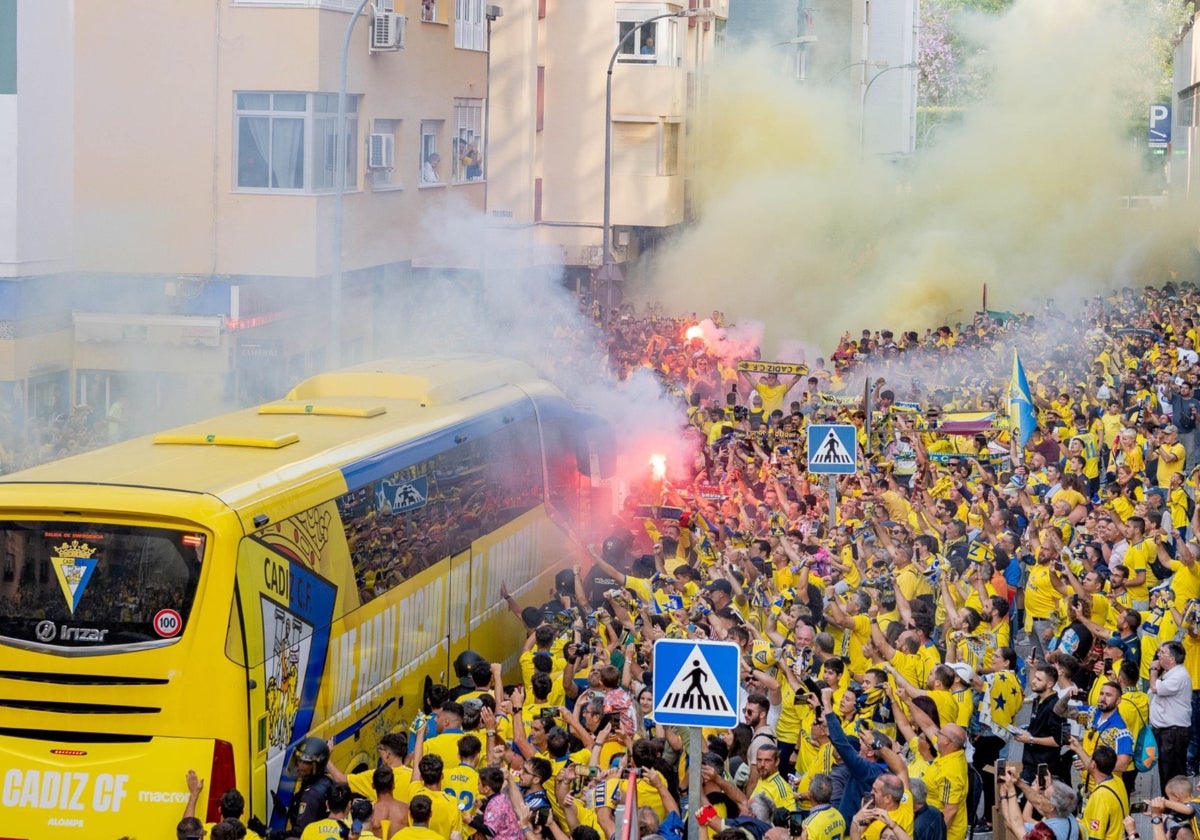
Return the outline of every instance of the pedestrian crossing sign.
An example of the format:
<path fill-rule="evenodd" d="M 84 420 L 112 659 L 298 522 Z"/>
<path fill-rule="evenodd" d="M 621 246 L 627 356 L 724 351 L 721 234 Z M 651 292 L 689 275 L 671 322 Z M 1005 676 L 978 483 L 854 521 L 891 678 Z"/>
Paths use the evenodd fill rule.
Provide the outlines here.
<path fill-rule="evenodd" d="M 737 702 L 741 652 L 735 643 L 662 638 L 654 643 L 653 691 L 654 705 L 652 716 L 656 724 L 719 728 L 733 728 L 738 722 Z"/>
<path fill-rule="evenodd" d="M 827 425 L 815 424 L 808 427 L 808 472 L 818 474 L 852 474 L 856 471 L 857 453 L 857 431 L 855 426 L 847 424 L 837 424 Z"/>

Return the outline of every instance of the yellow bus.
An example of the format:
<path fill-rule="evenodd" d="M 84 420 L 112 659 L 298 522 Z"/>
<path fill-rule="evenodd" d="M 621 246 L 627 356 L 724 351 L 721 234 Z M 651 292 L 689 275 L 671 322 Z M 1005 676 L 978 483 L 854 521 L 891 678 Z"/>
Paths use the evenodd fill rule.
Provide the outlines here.
<path fill-rule="evenodd" d="M 585 517 L 590 489 L 585 416 L 524 364 L 483 356 L 460 356 L 365 365 L 308 379 L 277 401 L 109 447 L 0 478 L 0 792 L 4 837 L 26 838 L 170 837 L 187 801 L 186 772 L 193 767 L 207 782 L 198 817 L 216 822 L 220 794 L 235 786 L 247 797 L 248 813 L 277 828 L 295 787 L 294 747 L 310 733 L 335 741 L 334 760 L 343 768 L 374 766 L 379 737 L 407 725 L 420 706 L 423 678 L 444 679 L 455 656 L 469 647 L 512 668 L 524 633 L 498 594 L 502 581 L 526 604 L 546 601 L 556 572 L 576 560 L 571 533 Z"/>

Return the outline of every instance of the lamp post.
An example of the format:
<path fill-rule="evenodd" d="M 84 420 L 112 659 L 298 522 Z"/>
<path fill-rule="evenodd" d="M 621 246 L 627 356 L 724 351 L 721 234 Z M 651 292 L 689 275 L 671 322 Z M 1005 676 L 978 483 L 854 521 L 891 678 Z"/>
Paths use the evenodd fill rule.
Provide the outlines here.
<path fill-rule="evenodd" d="M 622 49 L 642 27 L 659 20 L 670 18 L 696 18 L 709 21 L 716 15 L 710 8 L 694 8 L 650 17 L 629 30 L 618 42 L 607 64 L 605 126 L 605 155 L 604 160 L 602 264 L 595 276 L 594 294 L 598 292 L 597 297 L 603 296 L 601 306 L 605 311 L 613 306 L 614 293 L 623 279 L 623 273 L 612 257 L 611 240 L 612 99 L 612 87 L 614 66 Z"/>
<path fill-rule="evenodd" d="M 873 75 L 864 88 L 860 105 L 861 110 L 860 119 L 860 158 L 865 155 L 866 106 L 868 94 L 875 81 L 885 74 L 895 70 L 910 69 L 918 67 L 917 62 L 910 62 L 900 65 L 886 67 Z"/>
<path fill-rule="evenodd" d="M 865 60 L 859 60 L 846 65 L 840 68 L 828 77 L 825 83 L 832 83 L 836 77 L 845 71 L 854 67 L 861 66 L 868 66 L 883 69 L 888 68 L 888 62 L 884 60 L 871 61 Z"/>
<path fill-rule="evenodd" d="M 333 227 L 333 269 L 331 277 L 330 298 L 331 325 L 330 329 L 327 368 L 335 368 L 341 365 L 343 274 L 344 202 L 346 186 L 346 134 L 345 129 L 349 52 L 354 28 L 368 1 L 360 0 L 346 27 L 341 57 L 335 133 L 336 143 L 335 166 L 335 197 Z"/>

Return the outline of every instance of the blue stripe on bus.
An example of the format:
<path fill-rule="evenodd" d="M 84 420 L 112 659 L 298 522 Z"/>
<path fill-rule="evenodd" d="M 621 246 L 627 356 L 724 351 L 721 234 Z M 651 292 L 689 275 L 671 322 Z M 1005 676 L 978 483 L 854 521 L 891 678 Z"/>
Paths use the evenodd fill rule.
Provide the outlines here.
<path fill-rule="evenodd" d="M 458 424 L 378 452 L 343 467 L 342 472 L 349 490 L 359 488 L 392 474 L 414 463 L 431 458 L 466 441 L 456 439 L 464 436 L 467 440 L 479 439 L 515 421 L 524 421 L 534 417 L 533 404 L 527 399 L 465 420 Z M 560 406 L 567 405 L 560 400 L 539 402 L 539 410 L 551 416 L 561 414 Z"/>

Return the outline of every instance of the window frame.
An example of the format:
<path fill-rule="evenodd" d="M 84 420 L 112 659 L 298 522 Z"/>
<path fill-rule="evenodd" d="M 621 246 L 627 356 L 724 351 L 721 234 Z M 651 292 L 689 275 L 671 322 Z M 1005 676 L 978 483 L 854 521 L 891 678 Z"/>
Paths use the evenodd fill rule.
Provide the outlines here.
<path fill-rule="evenodd" d="M 455 48 L 484 52 L 488 50 L 485 0 L 455 0 L 454 33 Z"/>
<path fill-rule="evenodd" d="M 614 47 L 619 44 L 629 25 L 643 31 L 648 26 L 653 29 L 654 53 L 642 54 L 643 34 L 639 32 L 628 43 L 628 52 L 624 50 L 618 53 L 617 63 L 646 66 L 679 66 L 681 59 L 678 46 L 679 19 L 672 17 L 662 18 L 649 25 L 643 22 L 655 16 L 671 14 L 673 10 L 665 4 L 617 4 L 615 11 L 614 32 L 615 36 Z"/>
<path fill-rule="evenodd" d="M 325 124 L 337 122 L 336 94 L 322 91 L 237 90 L 233 92 L 232 192 L 245 194 L 322 195 L 336 192 L 336 171 L 329 175 L 330 181 L 317 177 L 321 171 L 337 168 L 320 158 L 328 158 L 330 150 Z M 301 186 L 271 186 L 275 177 L 269 156 L 267 160 L 267 185 L 242 184 L 243 120 L 266 119 L 268 127 L 267 142 L 272 155 L 274 150 L 275 122 L 287 120 L 301 122 L 300 153 Z M 345 121 L 346 163 L 346 192 L 358 191 L 358 127 L 360 95 L 350 93 L 347 97 Z M 304 109 L 280 108 L 275 97 L 304 97 Z M 243 104 L 248 97 L 268 96 L 266 109 Z M 336 155 L 336 142 L 331 151 Z"/>
<path fill-rule="evenodd" d="M 444 176 L 445 169 L 438 173 L 440 179 L 436 181 L 426 181 L 424 177 L 424 168 L 426 160 L 434 153 L 438 154 L 440 160 L 445 160 L 445 155 L 442 155 L 440 150 L 445 119 L 421 119 L 419 130 L 418 183 L 419 188 L 426 188 L 445 187 L 448 182 Z M 430 143 L 427 138 L 433 138 Z"/>
<path fill-rule="evenodd" d="M 468 179 L 461 164 L 461 157 L 464 146 L 474 140 L 481 159 L 480 167 L 484 167 L 484 159 L 485 139 L 483 135 L 483 120 L 485 100 L 481 98 L 458 97 L 454 98 L 454 135 L 451 142 L 456 145 L 452 154 L 450 183 L 455 184 L 475 183 L 485 180 L 486 174 L 485 167 L 478 178 Z"/>
<path fill-rule="evenodd" d="M 400 140 L 402 136 L 403 124 L 403 118 L 374 118 L 371 123 L 371 129 L 366 140 L 369 145 L 370 139 L 369 134 L 390 134 L 393 139 L 393 166 L 385 169 L 373 168 L 367 170 L 371 189 L 378 192 L 404 189 L 403 181 L 397 179 L 402 177 Z M 369 154 L 369 149 L 364 145 L 364 154 Z"/>

